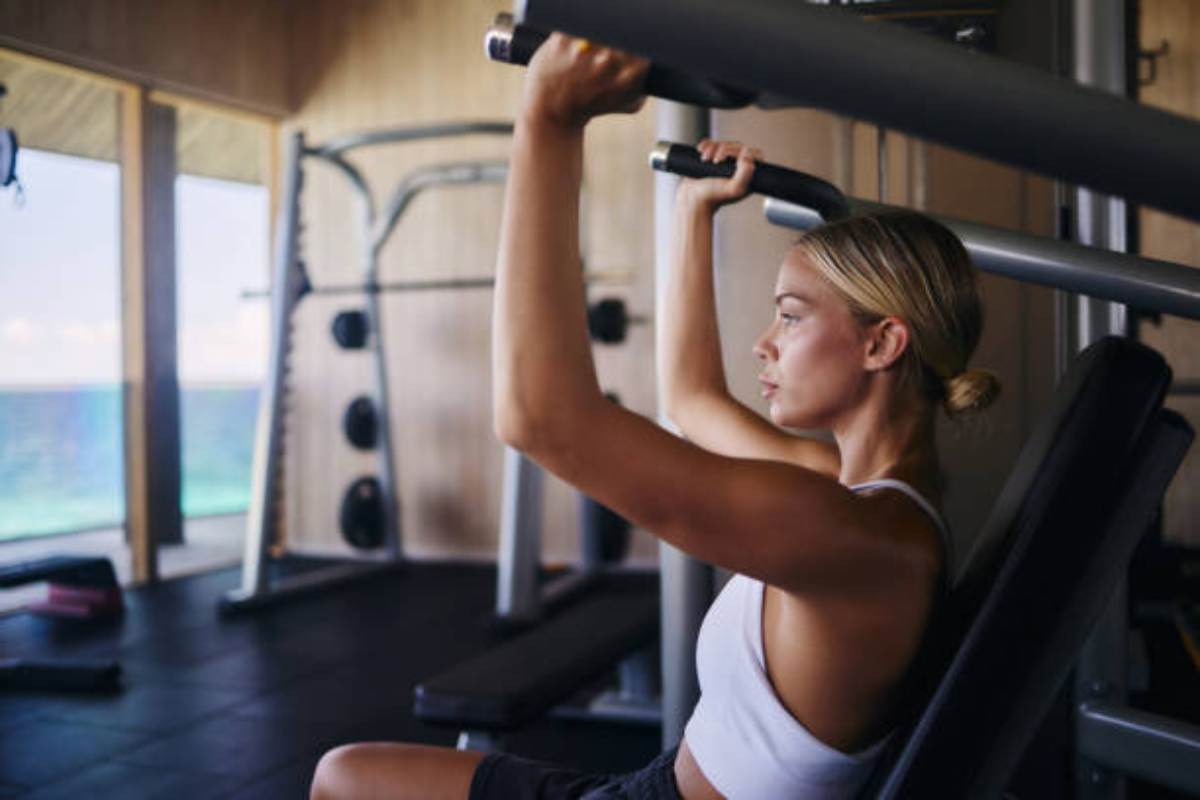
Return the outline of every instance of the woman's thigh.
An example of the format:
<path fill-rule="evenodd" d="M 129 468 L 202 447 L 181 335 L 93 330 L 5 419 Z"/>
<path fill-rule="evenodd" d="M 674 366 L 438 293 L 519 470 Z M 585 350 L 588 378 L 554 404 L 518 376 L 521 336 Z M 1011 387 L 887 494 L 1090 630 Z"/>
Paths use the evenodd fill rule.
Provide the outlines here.
<path fill-rule="evenodd" d="M 465 800 L 468 796 L 473 774 L 482 757 L 482 753 L 421 745 L 389 743 L 363 743 L 339 747 L 326 753 L 318 764 L 312 787 L 311 800 L 331 800 L 335 798 L 387 798 L 391 800 Z"/>

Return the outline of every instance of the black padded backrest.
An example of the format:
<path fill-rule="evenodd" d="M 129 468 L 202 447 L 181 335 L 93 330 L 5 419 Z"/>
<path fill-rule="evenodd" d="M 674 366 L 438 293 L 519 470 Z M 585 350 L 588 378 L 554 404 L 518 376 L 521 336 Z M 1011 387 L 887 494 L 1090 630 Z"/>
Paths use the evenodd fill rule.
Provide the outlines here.
<path fill-rule="evenodd" d="M 1077 649 L 1086 633 L 1087 618 L 1093 620 L 1104 602 L 1104 588 L 1095 586 L 1093 555 L 1102 551 L 1114 575 L 1123 574 L 1122 547 L 1099 547 L 1104 538 L 1121 539 L 1116 523 L 1137 528 L 1129 536 L 1129 549 L 1145 530 L 1146 505 L 1156 505 L 1132 471 L 1152 460 L 1163 415 L 1161 404 L 1172 375 L 1161 355 L 1131 340 L 1112 337 L 1100 341 L 1080 354 L 1060 384 L 1049 409 L 1023 449 L 949 599 L 932 624 L 916 668 L 914 690 L 893 744 L 862 797 L 973 797 L 1002 790 L 1005 777 L 994 774 L 1016 759 L 1031 735 L 1049 703 L 1073 661 L 1067 650 Z M 1057 680 L 1054 686 L 1029 692 L 1033 681 Z M 1131 494 L 1138 498 L 1137 508 L 1130 507 Z M 1015 719 L 1017 711 L 1033 719 Z"/>

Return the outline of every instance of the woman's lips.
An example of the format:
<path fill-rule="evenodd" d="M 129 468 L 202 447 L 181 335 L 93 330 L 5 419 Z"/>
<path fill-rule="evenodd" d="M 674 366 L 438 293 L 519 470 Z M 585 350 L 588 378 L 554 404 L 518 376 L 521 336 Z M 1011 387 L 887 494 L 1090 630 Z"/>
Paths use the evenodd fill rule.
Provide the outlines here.
<path fill-rule="evenodd" d="M 769 381 L 760 378 L 759 381 L 762 386 L 762 398 L 769 399 L 775 394 L 778 389 L 778 385 Z"/>

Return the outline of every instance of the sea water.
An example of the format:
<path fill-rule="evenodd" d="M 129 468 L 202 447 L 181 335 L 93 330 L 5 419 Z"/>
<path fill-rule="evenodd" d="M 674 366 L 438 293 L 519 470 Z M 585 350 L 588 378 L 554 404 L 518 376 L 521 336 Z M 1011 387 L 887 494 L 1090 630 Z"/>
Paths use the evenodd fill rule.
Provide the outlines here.
<path fill-rule="evenodd" d="M 44 388 L 0 388 L 0 540 L 123 525 L 124 515 L 121 392 L 117 385 Z M 186 517 L 244 512 L 249 502 L 251 465 L 258 386 L 185 387 L 181 392 L 182 506 Z"/>

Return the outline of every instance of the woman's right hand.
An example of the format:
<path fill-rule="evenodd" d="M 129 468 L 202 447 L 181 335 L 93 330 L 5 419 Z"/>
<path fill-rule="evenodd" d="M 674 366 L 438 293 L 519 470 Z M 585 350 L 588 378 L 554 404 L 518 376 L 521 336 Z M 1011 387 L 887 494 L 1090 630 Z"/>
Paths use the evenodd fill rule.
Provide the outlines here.
<path fill-rule="evenodd" d="M 559 33 L 553 33 L 537 50 L 529 64 L 526 74 L 523 115 L 528 120 L 550 121 L 566 128 L 581 129 L 592 117 L 609 113 L 633 113 L 640 109 L 645 99 L 643 84 L 650 65 L 647 60 Z"/>
<path fill-rule="evenodd" d="M 743 199 L 748 193 L 756 161 L 762 160 L 763 154 L 759 149 L 747 146 L 739 142 L 702 139 L 696 146 L 702 160 L 719 163 L 731 158 L 737 161 L 734 176 L 726 178 L 682 179 L 679 190 L 680 197 L 687 202 L 707 207 L 713 211 L 723 206 Z"/>

